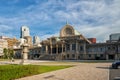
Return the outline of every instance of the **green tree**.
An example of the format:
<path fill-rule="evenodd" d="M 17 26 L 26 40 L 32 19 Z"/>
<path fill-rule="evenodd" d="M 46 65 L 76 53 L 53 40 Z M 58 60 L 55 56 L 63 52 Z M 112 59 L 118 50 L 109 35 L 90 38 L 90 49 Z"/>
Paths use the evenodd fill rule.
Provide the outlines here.
<path fill-rule="evenodd" d="M 12 59 L 14 56 L 14 50 L 12 49 L 8 49 L 4 48 L 3 53 L 4 51 L 4 58 Z"/>
<path fill-rule="evenodd" d="M 8 49 L 8 58 L 11 59 L 14 57 L 14 50 L 12 49 Z"/>
<path fill-rule="evenodd" d="M 11 60 L 14 56 L 14 50 L 12 49 L 10 49 L 9 57 Z"/>
<path fill-rule="evenodd" d="M 3 51 L 4 55 L 4 58 L 8 58 L 8 49 L 6 48 L 5 47 Z"/>

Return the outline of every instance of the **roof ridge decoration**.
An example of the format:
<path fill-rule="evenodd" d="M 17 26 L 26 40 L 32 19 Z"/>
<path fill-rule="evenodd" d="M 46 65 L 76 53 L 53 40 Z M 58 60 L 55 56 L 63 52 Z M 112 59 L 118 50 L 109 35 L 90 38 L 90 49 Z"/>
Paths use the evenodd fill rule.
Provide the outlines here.
<path fill-rule="evenodd" d="M 68 21 L 66 19 L 66 25 L 68 25 Z"/>

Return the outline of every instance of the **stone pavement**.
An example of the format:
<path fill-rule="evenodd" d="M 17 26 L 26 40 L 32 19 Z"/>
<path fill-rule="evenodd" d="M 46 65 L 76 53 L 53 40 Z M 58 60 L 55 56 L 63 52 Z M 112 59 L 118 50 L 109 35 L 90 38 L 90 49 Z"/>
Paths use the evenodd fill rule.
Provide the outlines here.
<path fill-rule="evenodd" d="M 73 67 L 60 70 L 50 72 L 36 75 L 22 78 L 18 79 L 15 80 L 108 80 L 109 76 L 109 67 L 110 63 L 79 63 L 78 65 Z"/>
<path fill-rule="evenodd" d="M 118 69 L 110 69 L 109 73 L 110 77 L 109 75 L 109 80 L 120 80 L 120 68 Z M 114 79 L 117 78 L 119 79 Z"/>

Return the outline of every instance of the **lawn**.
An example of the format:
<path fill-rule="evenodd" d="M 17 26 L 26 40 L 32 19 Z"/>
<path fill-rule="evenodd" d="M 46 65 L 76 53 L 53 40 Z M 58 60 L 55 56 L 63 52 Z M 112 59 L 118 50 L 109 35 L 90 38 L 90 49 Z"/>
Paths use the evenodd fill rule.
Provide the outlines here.
<path fill-rule="evenodd" d="M 11 80 L 23 77 L 27 76 L 36 75 L 34 74 L 39 74 L 51 71 L 62 69 L 67 68 L 72 66 L 47 66 L 33 65 L 0 65 L 0 80 Z"/>
<path fill-rule="evenodd" d="M 8 61 L 8 59 L 1 59 L 0 57 L 0 61 Z"/>

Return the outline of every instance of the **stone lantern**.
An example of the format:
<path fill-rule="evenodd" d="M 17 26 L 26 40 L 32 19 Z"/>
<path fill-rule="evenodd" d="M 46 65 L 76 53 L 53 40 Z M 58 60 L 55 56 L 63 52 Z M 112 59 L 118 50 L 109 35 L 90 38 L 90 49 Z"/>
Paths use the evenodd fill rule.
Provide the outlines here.
<path fill-rule="evenodd" d="M 26 42 L 25 44 L 24 44 L 20 47 L 22 47 L 22 59 L 20 64 L 29 64 L 28 61 L 28 56 L 29 48 L 28 50 L 29 46 Z"/>

